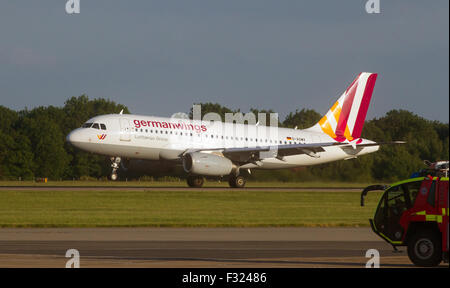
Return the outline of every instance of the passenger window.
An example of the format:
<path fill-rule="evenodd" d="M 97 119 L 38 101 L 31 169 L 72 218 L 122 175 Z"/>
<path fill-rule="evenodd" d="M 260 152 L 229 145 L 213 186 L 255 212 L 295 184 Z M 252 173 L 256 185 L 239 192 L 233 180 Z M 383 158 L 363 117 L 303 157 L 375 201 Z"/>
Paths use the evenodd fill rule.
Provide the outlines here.
<path fill-rule="evenodd" d="M 93 124 L 92 128 L 96 129 L 100 129 L 99 126 L 99 125 L 100 124 L 97 123 Z"/>

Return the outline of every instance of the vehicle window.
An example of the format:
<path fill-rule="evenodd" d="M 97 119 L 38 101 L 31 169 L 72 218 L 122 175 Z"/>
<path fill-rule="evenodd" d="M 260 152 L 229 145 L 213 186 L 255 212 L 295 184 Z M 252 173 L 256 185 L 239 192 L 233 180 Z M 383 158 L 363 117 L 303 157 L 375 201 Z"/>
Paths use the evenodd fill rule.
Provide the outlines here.
<path fill-rule="evenodd" d="M 101 129 L 103 130 L 107 130 L 106 127 L 106 125 L 104 124 L 100 124 Z"/>
<path fill-rule="evenodd" d="M 387 204 L 389 208 L 388 217 L 393 216 L 401 216 L 402 213 L 406 210 L 407 210 L 407 206 L 404 194 L 404 192 L 401 185 L 400 185 L 392 187 L 388 191 L 388 195 Z"/>
<path fill-rule="evenodd" d="M 92 128 L 96 129 L 100 129 L 99 126 L 99 124 L 98 123 L 94 123 L 92 127 Z"/>
<path fill-rule="evenodd" d="M 417 181 L 413 182 L 407 183 L 403 185 L 403 189 L 405 190 L 405 194 L 407 202 L 409 202 L 408 205 L 408 209 L 413 207 L 417 196 L 421 186 L 422 181 Z"/>
<path fill-rule="evenodd" d="M 86 123 L 82 125 L 82 128 L 90 128 L 91 127 L 93 123 Z"/>
<path fill-rule="evenodd" d="M 374 216 L 374 221 L 377 227 L 375 227 L 379 230 L 383 230 L 385 228 L 384 225 L 384 220 L 387 215 L 387 211 L 385 203 L 386 201 L 386 196 L 385 194 L 380 202 L 378 209 L 376 211 L 375 218 Z"/>

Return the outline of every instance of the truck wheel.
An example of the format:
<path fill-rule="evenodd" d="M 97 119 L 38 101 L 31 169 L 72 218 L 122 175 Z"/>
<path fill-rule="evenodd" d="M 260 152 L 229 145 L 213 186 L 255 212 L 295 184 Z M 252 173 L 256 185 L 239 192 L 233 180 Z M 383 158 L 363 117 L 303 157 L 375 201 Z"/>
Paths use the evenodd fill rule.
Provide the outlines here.
<path fill-rule="evenodd" d="M 408 255 L 410 259 L 415 265 L 423 267 L 433 267 L 438 265 L 442 260 L 442 251 L 441 240 L 438 233 L 428 230 L 423 231 L 419 231 L 414 235 L 411 238 L 408 244 Z"/>

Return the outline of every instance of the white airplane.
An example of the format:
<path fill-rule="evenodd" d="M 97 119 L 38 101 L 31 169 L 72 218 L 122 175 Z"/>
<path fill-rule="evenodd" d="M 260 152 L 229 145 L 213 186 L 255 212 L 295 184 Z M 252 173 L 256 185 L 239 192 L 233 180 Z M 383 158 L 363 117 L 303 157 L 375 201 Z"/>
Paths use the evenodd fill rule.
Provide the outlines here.
<path fill-rule="evenodd" d="M 159 167 L 163 161 L 167 165 L 182 165 L 188 175 L 187 182 L 190 187 L 202 187 L 205 176 L 228 177 L 230 187 L 244 187 L 245 179 L 239 170 L 245 169 L 250 173 L 251 169 L 275 169 L 308 166 L 346 159 L 350 159 L 377 151 L 380 144 L 395 144 L 403 142 L 379 143 L 360 138 L 377 75 L 372 73 L 360 73 L 323 118 L 313 127 L 303 130 L 220 122 L 156 117 L 126 114 L 114 114 L 97 116 L 89 120 L 81 127 L 71 132 L 66 140 L 76 147 L 89 152 L 110 156 L 112 163 L 111 179 L 116 180 L 122 159 L 141 159 L 153 161 L 155 166 Z"/>

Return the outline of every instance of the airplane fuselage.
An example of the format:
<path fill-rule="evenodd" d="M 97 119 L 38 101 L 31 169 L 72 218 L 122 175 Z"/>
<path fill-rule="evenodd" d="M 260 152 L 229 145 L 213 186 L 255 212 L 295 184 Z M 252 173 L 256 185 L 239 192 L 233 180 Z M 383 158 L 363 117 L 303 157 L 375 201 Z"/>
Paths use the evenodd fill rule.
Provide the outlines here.
<path fill-rule="evenodd" d="M 95 117 L 87 121 L 91 126 L 85 124 L 86 128 L 79 128 L 73 131 L 67 136 L 67 140 L 75 146 L 89 152 L 110 156 L 119 156 L 123 158 L 153 160 L 178 160 L 184 152 L 192 150 L 200 150 L 212 153 L 216 153 L 217 148 L 241 148 L 264 147 L 270 146 L 275 148 L 279 145 L 319 143 L 328 143 L 334 141 L 328 134 L 313 131 L 263 126 L 179 119 L 126 114 L 109 114 Z M 265 169 L 275 169 L 315 165 L 339 160 L 352 158 L 377 151 L 380 146 L 373 146 L 355 149 L 332 147 L 324 147 L 324 152 L 311 155 L 305 154 L 286 156 L 281 159 L 275 157 L 263 159 L 254 163 L 246 163 L 239 168 L 250 169 L 256 168 Z M 375 143 L 363 138 L 360 144 Z"/>

